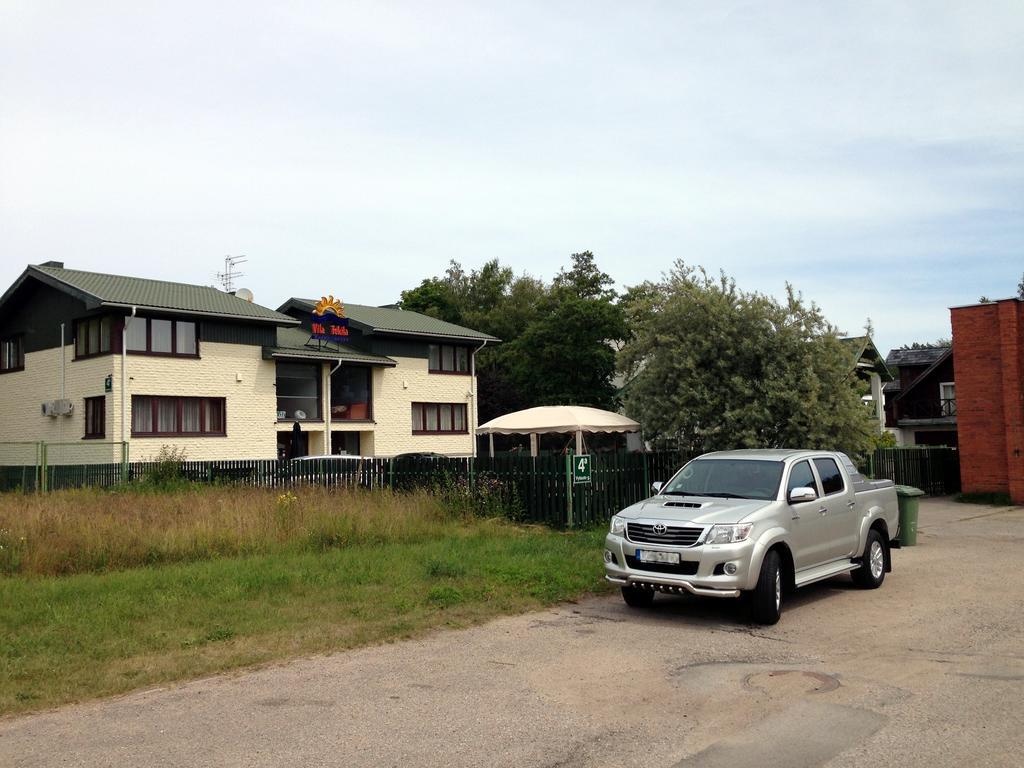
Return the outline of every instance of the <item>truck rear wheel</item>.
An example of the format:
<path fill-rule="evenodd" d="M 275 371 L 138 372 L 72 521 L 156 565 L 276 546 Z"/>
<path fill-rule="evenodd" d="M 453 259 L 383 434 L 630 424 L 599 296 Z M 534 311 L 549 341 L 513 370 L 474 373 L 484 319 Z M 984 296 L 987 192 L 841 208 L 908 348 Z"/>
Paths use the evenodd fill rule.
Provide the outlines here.
<path fill-rule="evenodd" d="M 782 586 L 781 559 L 777 551 L 771 550 L 766 555 L 762 562 L 758 582 L 755 588 L 750 594 L 750 602 L 752 617 L 758 623 L 768 625 L 776 624 L 781 616 Z"/>
<path fill-rule="evenodd" d="M 885 543 L 878 530 L 872 529 L 868 532 L 864 553 L 860 560 L 860 567 L 852 572 L 852 578 L 859 587 L 867 589 L 874 589 L 880 587 L 885 577 Z"/>
<path fill-rule="evenodd" d="M 621 588 L 622 596 L 626 604 L 632 607 L 647 607 L 651 605 L 654 599 L 654 590 L 633 586 L 625 586 Z"/>

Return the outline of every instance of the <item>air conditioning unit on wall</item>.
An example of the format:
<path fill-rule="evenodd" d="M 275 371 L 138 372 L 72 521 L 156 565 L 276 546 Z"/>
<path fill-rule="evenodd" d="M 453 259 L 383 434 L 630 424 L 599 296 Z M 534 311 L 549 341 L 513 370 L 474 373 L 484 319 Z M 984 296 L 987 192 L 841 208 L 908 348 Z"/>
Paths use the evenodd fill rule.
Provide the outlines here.
<path fill-rule="evenodd" d="M 41 411 L 44 416 L 53 417 L 62 416 L 70 416 L 74 410 L 74 404 L 71 400 L 65 399 L 45 402 L 41 406 Z"/>

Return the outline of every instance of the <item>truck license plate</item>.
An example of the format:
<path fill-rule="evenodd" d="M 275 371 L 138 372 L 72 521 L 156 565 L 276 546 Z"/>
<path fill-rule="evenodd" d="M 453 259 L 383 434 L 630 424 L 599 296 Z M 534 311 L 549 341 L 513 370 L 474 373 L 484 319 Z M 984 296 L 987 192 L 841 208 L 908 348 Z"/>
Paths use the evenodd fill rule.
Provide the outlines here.
<path fill-rule="evenodd" d="M 645 563 L 655 563 L 678 564 L 680 561 L 679 553 L 655 551 L 648 551 L 637 549 L 636 556 L 639 561 Z"/>

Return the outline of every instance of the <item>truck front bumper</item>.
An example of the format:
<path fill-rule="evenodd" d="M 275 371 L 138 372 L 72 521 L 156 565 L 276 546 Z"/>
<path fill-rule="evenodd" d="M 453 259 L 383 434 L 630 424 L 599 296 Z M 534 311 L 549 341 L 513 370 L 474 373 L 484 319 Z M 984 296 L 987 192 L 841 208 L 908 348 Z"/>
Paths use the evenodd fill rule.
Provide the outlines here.
<path fill-rule="evenodd" d="M 750 589 L 750 573 L 755 544 L 751 541 L 719 545 L 699 545 L 691 547 L 674 547 L 635 543 L 617 535 L 607 534 L 605 542 L 605 577 L 608 582 L 624 587 L 633 586 L 675 593 L 687 592 L 698 596 L 738 598 L 744 589 Z M 637 550 L 673 552 L 678 553 L 681 559 L 679 570 L 688 573 L 671 573 L 658 566 L 647 566 L 638 562 Z M 731 574 L 724 572 L 727 564 L 736 571 Z"/>

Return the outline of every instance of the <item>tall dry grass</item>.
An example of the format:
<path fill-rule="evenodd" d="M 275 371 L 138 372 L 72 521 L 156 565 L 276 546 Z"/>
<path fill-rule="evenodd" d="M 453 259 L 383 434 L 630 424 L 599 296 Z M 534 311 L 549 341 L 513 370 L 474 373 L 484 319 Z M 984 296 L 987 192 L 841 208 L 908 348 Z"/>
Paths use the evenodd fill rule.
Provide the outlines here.
<path fill-rule="evenodd" d="M 284 551 L 313 551 L 358 544 L 409 542 L 452 533 L 459 518 L 427 493 L 406 494 L 301 488 L 283 492 L 278 489 L 228 488 L 192 488 L 165 493 L 84 489 L 41 495 L 0 494 L 0 574 L 55 575 L 107 571 L 155 564 Z"/>

